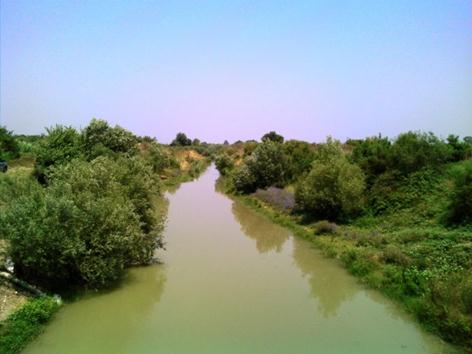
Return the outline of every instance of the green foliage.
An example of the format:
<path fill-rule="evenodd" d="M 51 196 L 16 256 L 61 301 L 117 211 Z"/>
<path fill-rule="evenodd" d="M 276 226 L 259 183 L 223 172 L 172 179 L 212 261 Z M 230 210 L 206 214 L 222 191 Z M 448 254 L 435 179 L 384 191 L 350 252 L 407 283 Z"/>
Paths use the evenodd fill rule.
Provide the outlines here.
<path fill-rule="evenodd" d="M 470 157 L 472 150 L 472 143 L 465 139 L 461 142 L 458 136 L 450 134 L 447 139 L 447 144 L 450 150 L 451 158 L 452 161 L 458 161 L 463 160 L 468 157 Z"/>
<path fill-rule="evenodd" d="M 368 194 L 369 204 L 370 211 L 375 215 L 390 212 L 397 212 L 403 209 L 413 207 L 424 200 L 424 197 L 441 188 L 439 184 L 441 174 L 434 170 L 428 169 L 424 169 L 412 173 L 407 176 L 403 175 L 397 171 L 389 171 L 382 174 L 376 178 Z"/>
<path fill-rule="evenodd" d="M 339 142 L 328 140 L 327 143 L 319 147 L 315 157 L 312 169 L 307 176 L 297 187 L 295 196 L 297 209 L 309 217 L 317 219 L 340 220 L 354 216 L 361 210 L 363 203 L 363 196 L 365 185 L 363 173 L 359 167 L 349 162 L 343 153 Z"/>
<path fill-rule="evenodd" d="M 451 224 L 472 224 L 472 161 L 468 161 L 461 170 L 457 171 L 454 177 L 454 187 L 446 213 L 445 222 Z"/>
<path fill-rule="evenodd" d="M 152 178 L 152 170 L 137 158 L 122 159 L 115 161 L 105 157 L 100 157 L 89 163 L 82 160 L 75 160 L 68 164 L 56 166 L 49 175 L 49 186 L 45 189 L 31 180 L 21 181 L 19 186 L 24 192 L 20 197 L 10 201 L 5 211 L 0 217 L 0 236 L 9 240 L 9 254 L 15 264 L 15 270 L 19 276 L 33 283 L 49 288 L 63 288 L 67 286 L 86 284 L 96 287 L 106 286 L 121 276 L 125 267 L 129 265 L 146 263 L 151 259 L 154 249 L 161 244 L 159 236 L 162 226 L 162 220 L 157 220 L 153 212 L 152 198 L 159 192 L 155 188 L 158 184 Z"/>
<path fill-rule="evenodd" d="M 52 317 L 59 307 L 59 305 L 55 299 L 51 297 L 42 297 L 29 300 L 25 305 L 8 317 L 5 321 L 0 324 L 0 352 L 5 354 L 10 353 L 17 353 L 21 351 L 30 340 L 40 334 L 44 326 Z"/>
<path fill-rule="evenodd" d="M 50 166 L 59 165 L 66 163 L 77 157 L 81 156 L 80 135 L 74 128 L 57 125 L 55 127 L 47 128 L 47 136 L 41 140 L 36 153 L 37 155 L 34 173 L 36 177 L 41 183 L 45 183 L 47 170 Z"/>
<path fill-rule="evenodd" d="M 108 155 L 114 153 L 134 153 L 138 141 L 137 137 L 130 132 L 120 126 L 110 127 L 106 121 L 97 119 L 92 119 L 88 126 L 82 131 L 81 141 L 83 151 L 89 161 L 100 155 Z"/>
<path fill-rule="evenodd" d="M 245 157 L 250 156 L 259 144 L 258 145 L 257 141 L 251 140 L 244 143 L 244 155 Z"/>
<path fill-rule="evenodd" d="M 265 188 L 269 186 L 282 186 L 285 180 L 285 173 L 287 164 L 285 155 L 281 144 L 270 141 L 266 141 L 256 147 L 252 154 L 244 159 L 243 163 L 235 172 L 233 176 L 233 182 L 237 191 L 244 193 L 250 193 L 255 191 L 259 188 Z"/>
<path fill-rule="evenodd" d="M 176 136 L 176 138 L 172 141 L 170 145 L 173 146 L 188 146 L 192 145 L 192 141 L 191 139 L 187 137 L 185 133 L 179 132 Z"/>
<path fill-rule="evenodd" d="M 264 134 L 261 140 L 264 142 L 271 141 L 277 143 L 281 143 L 281 145 L 284 141 L 284 137 L 278 134 L 274 131 L 271 131 L 271 132 Z"/>
<path fill-rule="evenodd" d="M 19 157 L 20 149 L 19 145 L 17 141 L 14 137 L 13 134 L 4 127 L 0 126 L 0 159 L 7 160 Z"/>
<path fill-rule="evenodd" d="M 225 175 L 234 168 L 234 164 L 230 157 L 226 154 L 220 154 L 222 155 L 218 155 L 215 159 L 215 165 L 217 169 L 220 173 L 221 175 Z"/>
<path fill-rule="evenodd" d="M 388 138 L 378 137 L 371 137 L 355 143 L 351 158 L 352 161 L 360 166 L 364 172 L 366 176 L 368 184 L 372 184 L 376 176 L 377 176 L 383 173 L 388 169 L 391 144 Z"/>
<path fill-rule="evenodd" d="M 315 151 L 314 147 L 310 144 L 306 142 L 294 140 L 291 140 L 286 142 L 283 146 L 285 155 L 287 158 L 287 179 L 290 181 L 295 181 L 299 178 L 303 176 L 310 171 L 313 162 L 315 157 Z"/>
<path fill-rule="evenodd" d="M 434 168 L 439 166 L 450 160 L 450 150 L 447 145 L 433 134 L 431 133 L 428 134 L 415 132 L 408 132 L 399 135 L 394 142 L 391 148 L 390 157 L 390 164 L 391 168 L 396 169 L 401 172 L 407 174 L 421 169 L 426 167 L 430 168 Z"/>
<path fill-rule="evenodd" d="M 146 162 L 151 166 L 153 172 L 157 174 L 162 173 L 165 169 L 170 168 L 177 168 L 178 164 L 177 160 L 172 156 L 164 151 L 157 143 L 153 141 L 153 142 L 146 144 L 146 148 L 143 153 L 143 157 Z"/>

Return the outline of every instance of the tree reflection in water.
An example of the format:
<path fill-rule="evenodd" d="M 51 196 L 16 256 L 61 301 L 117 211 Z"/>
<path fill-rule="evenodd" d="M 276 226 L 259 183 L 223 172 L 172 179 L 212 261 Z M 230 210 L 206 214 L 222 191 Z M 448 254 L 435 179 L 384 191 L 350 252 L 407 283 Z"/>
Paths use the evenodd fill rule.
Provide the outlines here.
<path fill-rule="evenodd" d="M 303 276 L 308 279 L 311 290 L 311 295 L 319 301 L 319 310 L 325 318 L 336 316 L 341 305 L 345 302 L 353 298 L 355 294 L 359 291 L 359 287 L 354 278 L 350 276 L 338 265 L 332 260 L 326 259 L 307 241 L 293 237 L 293 257 L 296 265 L 302 272 Z"/>
<path fill-rule="evenodd" d="M 232 205 L 232 211 L 236 219 L 239 223 L 244 234 L 256 241 L 257 250 L 261 253 L 265 253 L 273 250 L 278 253 L 281 251 L 284 244 L 288 239 L 290 235 L 289 231 L 273 223 L 264 217 L 256 213 L 236 200 Z"/>
<path fill-rule="evenodd" d="M 359 290 L 359 288 L 354 279 L 351 277 L 333 261 L 325 258 L 308 242 L 296 237 L 292 237 L 290 231 L 274 223 L 268 219 L 252 210 L 239 202 L 235 201 L 232 206 L 232 212 L 239 223 L 244 234 L 255 241 L 257 249 L 260 253 L 265 253 L 273 250 L 280 254 L 286 241 L 291 238 L 291 244 L 293 248 L 292 254 L 295 265 L 301 270 L 303 277 L 307 278 L 310 288 L 312 296 L 318 300 L 319 308 L 319 312 L 326 318 L 336 315 L 342 303 L 352 298 Z"/>

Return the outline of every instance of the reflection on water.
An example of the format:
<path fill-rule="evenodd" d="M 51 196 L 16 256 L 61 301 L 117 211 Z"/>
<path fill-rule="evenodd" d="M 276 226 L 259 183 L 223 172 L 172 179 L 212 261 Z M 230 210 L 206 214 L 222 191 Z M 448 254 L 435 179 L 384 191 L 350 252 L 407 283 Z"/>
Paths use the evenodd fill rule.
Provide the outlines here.
<path fill-rule="evenodd" d="M 268 221 L 267 219 L 260 215 L 255 213 L 244 205 L 238 202 L 234 202 L 232 206 L 232 211 L 235 218 L 240 224 L 244 234 L 256 241 L 256 247 L 260 253 L 264 253 L 273 250 L 277 252 L 280 252 L 285 241 L 289 238 L 290 234 L 288 230 Z"/>
<path fill-rule="evenodd" d="M 336 315 L 338 309 L 342 302 L 351 298 L 359 289 L 353 278 L 349 276 L 336 264 L 325 259 L 307 242 L 297 238 L 293 238 L 293 260 L 295 264 L 301 271 L 303 275 L 307 280 L 310 286 L 312 296 L 318 300 L 318 307 L 320 312 L 326 317 Z M 246 236 L 256 241 L 256 246 L 259 252 L 263 253 L 273 250 L 281 253 L 282 247 L 292 234 L 287 229 L 275 224 L 265 217 L 256 213 L 246 206 L 236 200 L 231 207 L 236 220 L 241 224 L 241 229 Z"/>
<path fill-rule="evenodd" d="M 173 194 L 169 194 L 169 212 L 165 235 L 167 250 L 158 252 L 164 264 L 132 269 L 121 286 L 112 291 L 93 294 L 63 307 L 44 333 L 26 349 L 26 353 L 85 353 L 89 354 L 116 353 L 222 353 L 226 354 L 259 353 L 448 353 L 451 349 L 436 338 L 425 333 L 394 305 L 375 292 L 365 290 L 334 261 L 323 258 L 308 242 L 295 238 L 286 230 L 213 190 L 218 173 L 213 167 L 197 181 L 184 184 Z"/>
<path fill-rule="evenodd" d="M 343 302 L 350 299 L 360 290 L 353 278 L 349 276 L 334 263 L 321 257 L 318 252 L 314 250 L 308 242 L 293 237 L 294 250 L 293 248 L 293 258 L 295 263 L 309 283 L 312 296 L 318 300 L 320 312 L 326 317 L 334 316 Z"/>

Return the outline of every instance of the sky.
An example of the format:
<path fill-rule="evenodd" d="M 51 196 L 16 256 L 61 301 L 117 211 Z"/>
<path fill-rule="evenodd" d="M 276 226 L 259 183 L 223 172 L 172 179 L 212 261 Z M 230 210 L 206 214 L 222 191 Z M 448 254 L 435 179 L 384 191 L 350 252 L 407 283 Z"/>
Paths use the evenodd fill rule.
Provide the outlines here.
<path fill-rule="evenodd" d="M 138 134 L 156 137 L 166 144 L 181 130 L 192 138 L 213 142 L 259 139 L 266 132 L 274 130 L 289 139 L 322 141 L 328 134 L 341 140 L 383 134 L 391 137 L 408 130 L 431 131 L 443 137 L 449 134 L 472 135 L 472 0 L 434 0 L 276 1 L 94 1 L 78 0 L 48 1 L 0 0 L 0 124 L 19 134 L 40 134 L 49 126 L 60 124 L 82 128 L 94 117 L 108 120 L 112 125 L 118 124 Z"/>

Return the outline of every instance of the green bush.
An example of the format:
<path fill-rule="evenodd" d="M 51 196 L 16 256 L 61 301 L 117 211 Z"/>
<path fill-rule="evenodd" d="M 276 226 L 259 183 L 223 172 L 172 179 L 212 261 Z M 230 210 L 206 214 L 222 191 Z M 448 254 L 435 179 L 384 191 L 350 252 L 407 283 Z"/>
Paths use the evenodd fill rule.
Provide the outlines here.
<path fill-rule="evenodd" d="M 173 156 L 163 150 L 155 141 L 145 144 L 145 148 L 143 153 L 143 157 L 147 164 L 151 166 L 153 172 L 157 174 L 162 173 L 165 169 L 170 168 L 178 168 L 179 166 L 178 162 Z"/>
<path fill-rule="evenodd" d="M 225 175 L 234 168 L 234 164 L 230 157 L 226 154 L 220 154 L 222 155 L 218 155 L 215 159 L 215 165 L 217 169 L 220 173 L 221 175 Z"/>
<path fill-rule="evenodd" d="M 150 169 L 136 158 L 116 161 L 101 156 L 90 163 L 82 160 L 76 160 L 66 165 L 55 167 L 49 177 L 50 185 L 46 189 L 31 181 L 23 182 L 30 185 L 22 189 L 27 192 L 12 201 L 0 217 L 0 236 L 9 240 L 9 254 L 15 264 L 15 271 L 21 277 L 33 283 L 49 288 L 58 289 L 74 285 L 89 284 L 94 287 L 106 286 L 120 277 L 126 266 L 145 263 L 151 259 L 154 249 L 160 245 L 159 235 L 162 228 L 162 220 L 156 219 L 152 205 L 152 198 L 159 192 L 154 187 Z"/>
<path fill-rule="evenodd" d="M 339 143 L 328 139 L 328 142 L 319 148 L 312 169 L 305 179 L 297 186 L 295 195 L 296 199 L 296 208 L 310 218 L 334 220 L 341 220 L 355 215 L 361 210 L 363 203 L 363 195 L 365 187 L 364 176 L 360 168 L 356 165 L 349 162 L 344 155 Z"/>
<path fill-rule="evenodd" d="M 82 155 L 82 152 L 80 142 L 80 134 L 75 128 L 58 125 L 54 127 L 46 129 L 47 135 L 41 140 L 36 153 L 36 162 L 34 174 L 41 183 L 47 183 L 46 179 L 47 169 L 52 166 L 64 164 Z"/>
<path fill-rule="evenodd" d="M 367 181 L 369 185 L 373 183 L 375 177 L 383 173 L 388 169 L 391 144 L 388 138 L 378 136 L 380 137 L 372 137 L 356 142 L 352 151 L 351 160 L 359 165 L 366 175 Z"/>
<path fill-rule="evenodd" d="M 259 188 L 265 188 L 271 186 L 283 186 L 285 179 L 285 173 L 287 164 L 285 155 L 281 144 L 270 141 L 266 141 L 255 148 L 251 155 L 245 158 L 242 165 L 235 172 L 233 178 L 234 185 L 237 191 L 244 193 L 250 193 L 255 191 Z"/>
<path fill-rule="evenodd" d="M 441 178 L 441 173 L 436 170 L 427 168 L 413 172 L 406 176 L 395 170 L 390 170 L 378 176 L 374 181 L 368 193 L 369 207 L 372 214 L 376 215 L 390 212 L 394 212 L 419 205 L 426 197 L 437 191 L 438 194 L 444 194 L 440 184 Z"/>
<path fill-rule="evenodd" d="M 458 161 L 466 159 L 470 154 L 472 150 L 472 144 L 466 139 L 460 141 L 459 137 L 451 134 L 447 139 L 447 144 L 450 150 L 451 160 L 454 161 Z"/>
<path fill-rule="evenodd" d="M 451 151 L 445 143 L 431 133 L 408 132 L 399 135 L 394 142 L 391 148 L 389 162 L 392 168 L 406 174 L 425 168 L 432 168 L 437 167 L 451 159 Z"/>
<path fill-rule="evenodd" d="M 458 171 L 456 174 L 454 184 L 454 189 L 451 195 L 449 204 L 446 213 L 445 221 L 449 224 L 472 224 L 472 162 L 468 160 L 463 169 Z"/>
<path fill-rule="evenodd" d="M 5 159 L 7 160 L 19 157 L 20 147 L 17 141 L 14 137 L 12 133 L 5 128 L 0 126 L 0 159 Z"/>
<path fill-rule="evenodd" d="M 42 297 L 30 300 L 22 307 L 7 318 L 0 326 L 0 353 L 18 353 L 24 348 L 27 342 L 36 336 L 42 331 L 43 327 L 50 319 L 59 307 L 58 301 L 51 297 Z"/>
<path fill-rule="evenodd" d="M 310 171 L 313 161 L 315 157 L 315 151 L 314 147 L 310 144 L 306 142 L 294 140 L 291 140 L 286 142 L 283 146 L 284 152 L 287 159 L 287 180 L 294 182 L 295 181 Z"/>
<path fill-rule="evenodd" d="M 81 147 L 88 160 L 92 160 L 96 157 L 103 155 L 109 155 L 115 153 L 135 153 L 138 139 L 135 135 L 120 126 L 110 127 L 106 121 L 97 119 L 92 119 L 88 126 L 82 131 L 81 140 L 82 145 Z"/>

